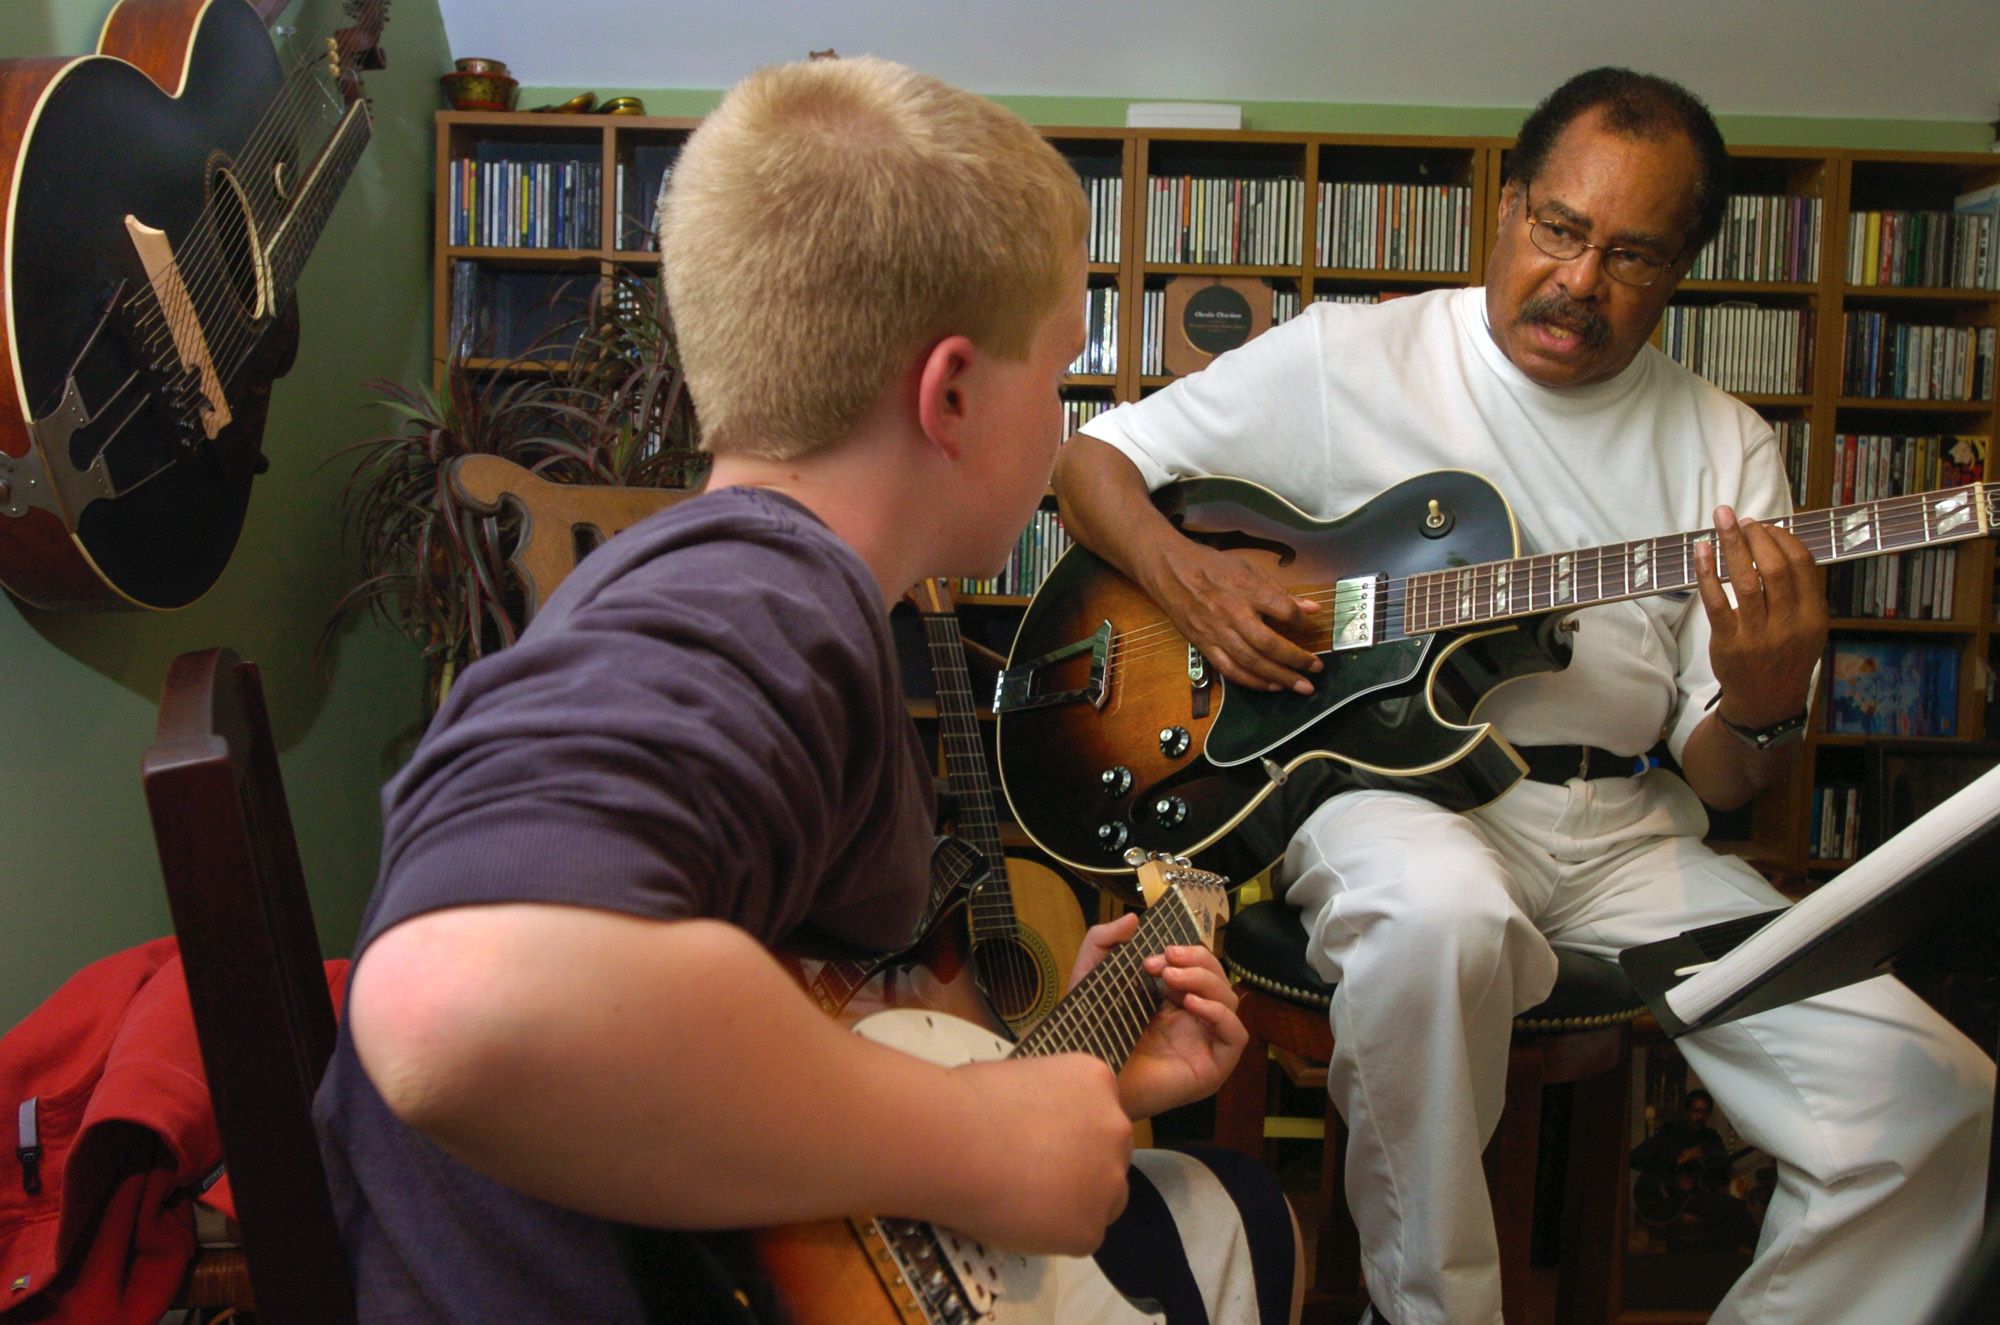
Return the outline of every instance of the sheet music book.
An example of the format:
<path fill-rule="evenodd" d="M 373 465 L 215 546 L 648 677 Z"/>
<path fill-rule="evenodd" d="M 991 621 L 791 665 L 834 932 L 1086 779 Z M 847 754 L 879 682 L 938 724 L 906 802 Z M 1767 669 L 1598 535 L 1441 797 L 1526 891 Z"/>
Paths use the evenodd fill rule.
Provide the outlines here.
<path fill-rule="evenodd" d="M 1680 937 L 1625 950 L 1620 964 L 1670 1035 L 1720 1024 L 1883 974 L 1899 954 L 1956 916 L 1965 915 L 2000 891 L 2000 768 L 1995 768 L 1947 799 L 1795 906 L 1683 933 Z"/>

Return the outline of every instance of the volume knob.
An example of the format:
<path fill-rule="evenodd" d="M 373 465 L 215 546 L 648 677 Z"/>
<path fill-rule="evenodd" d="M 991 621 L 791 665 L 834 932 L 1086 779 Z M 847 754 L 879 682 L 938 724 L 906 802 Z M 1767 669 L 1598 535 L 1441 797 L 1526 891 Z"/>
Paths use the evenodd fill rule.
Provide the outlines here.
<path fill-rule="evenodd" d="M 1175 726 L 1161 729 L 1158 737 L 1159 745 L 1163 754 L 1169 758 L 1180 758 L 1187 753 L 1191 745 L 1191 735 L 1185 727 Z"/>
<path fill-rule="evenodd" d="M 1109 852 L 1116 853 L 1122 851 L 1129 837 L 1129 829 L 1125 823 L 1117 821 L 1111 821 L 1100 825 L 1097 834 L 1100 847 Z"/>
<path fill-rule="evenodd" d="M 1100 776 L 1103 791 L 1106 796 L 1113 799 L 1121 797 L 1129 792 L 1133 784 L 1133 774 L 1127 766 L 1119 765 L 1104 770 Z"/>
<path fill-rule="evenodd" d="M 1159 799 L 1153 806 L 1154 816 L 1161 827 L 1171 828 L 1179 825 L 1187 818 L 1188 806 L 1184 799 L 1178 796 L 1170 796 Z"/>

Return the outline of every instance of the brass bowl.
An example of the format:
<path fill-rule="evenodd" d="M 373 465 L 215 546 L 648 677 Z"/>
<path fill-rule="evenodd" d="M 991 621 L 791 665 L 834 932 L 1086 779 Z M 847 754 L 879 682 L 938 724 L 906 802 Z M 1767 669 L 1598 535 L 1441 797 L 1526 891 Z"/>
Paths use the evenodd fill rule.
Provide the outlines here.
<path fill-rule="evenodd" d="M 454 60 L 454 66 L 457 71 L 463 73 L 508 76 L 508 69 L 504 61 L 482 57 L 465 57 Z"/>
<path fill-rule="evenodd" d="M 531 108 L 531 112 L 558 114 L 580 114 L 590 112 L 596 104 L 596 92 L 584 92 L 561 103 L 544 105 Z"/>
<path fill-rule="evenodd" d="M 598 109 L 598 113 L 610 115 L 645 115 L 645 108 L 640 98 L 633 96 L 618 96 L 607 99 Z"/>
<path fill-rule="evenodd" d="M 509 76 L 484 73 L 457 72 L 440 76 L 440 82 L 452 107 L 461 111 L 511 111 L 518 89 L 517 81 Z"/>

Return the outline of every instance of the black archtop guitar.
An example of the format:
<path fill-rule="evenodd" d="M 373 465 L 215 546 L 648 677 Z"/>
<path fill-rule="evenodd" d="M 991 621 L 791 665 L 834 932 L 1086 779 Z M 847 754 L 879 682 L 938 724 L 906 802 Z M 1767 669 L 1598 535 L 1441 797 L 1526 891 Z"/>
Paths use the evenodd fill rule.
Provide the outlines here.
<path fill-rule="evenodd" d="M 290 368 L 298 336 L 293 294 L 301 272 L 371 132 L 357 71 L 378 67 L 386 0 L 346 0 L 348 25 L 311 41 L 287 71 L 265 26 L 286 0 L 119 0 L 106 21 L 96 55 L 0 61 L 0 191 L 8 210 L 0 241 L 0 311 L 4 311 L 4 400 L 0 400 L 0 583 L 24 600 L 48 608 L 175 608 L 196 600 L 223 572 L 241 531 L 253 475 L 263 470 L 262 435 L 272 381 Z"/>
<path fill-rule="evenodd" d="M 1714 537 L 1711 530 L 1522 557 L 1510 506 L 1488 480 L 1467 471 L 1436 471 L 1404 481 L 1333 521 L 1315 521 L 1264 487 L 1228 478 L 1187 479 L 1159 489 L 1154 500 L 1183 534 L 1260 566 L 1290 592 L 1320 602 L 1318 652 L 1324 663 L 1311 695 L 1243 689 L 1222 679 L 1139 587 L 1081 546 L 1065 554 L 1029 605 L 996 692 L 998 759 L 1003 788 L 1021 828 L 1056 859 L 1111 881 L 1153 851 L 1191 857 L 1206 869 L 1244 879 L 1276 861 L 1303 817 L 1334 791 L 1371 787 L 1408 791 L 1461 811 L 1495 800 L 1520 780 L 1527 768 L 1505 739 L 1477 717 L 1482 699 L 1505 682 L 1567 665 L 1572 612 L 1582 607 L 1694 588 L 1694 546 Z M 1973 485 L 1798 514 L 1780 521 L 1824 564 L 1986 536 L 1996 517 L 1990 484 Z"/>

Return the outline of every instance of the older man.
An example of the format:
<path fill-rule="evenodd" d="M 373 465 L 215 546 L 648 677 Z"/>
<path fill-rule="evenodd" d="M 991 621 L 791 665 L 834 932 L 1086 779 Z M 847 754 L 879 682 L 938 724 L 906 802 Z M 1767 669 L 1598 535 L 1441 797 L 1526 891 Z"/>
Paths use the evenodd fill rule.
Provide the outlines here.
<path fill-rule="evenodd" d="M 1443 467 L 1479 470 L 1509 496 L 1527 550 L 1546 553 L 1716 525 L 1731 571 L 1733 603 L 1702 547 L 1700 595 L 1662 596 L 1581 611 L 1571 666 L 1496 690 L 1482 709 L 1536 770 L 1499 802 L 1461 816 L 1395 792 L 1349 792 L 1325 800 L 1294 835 L 1279 876 L 1310 931 L 1314 968 L 1340 986 L 1331 1008 L 1336 1047 L 1328 1087 L 1352 1134 L 1346 1178 L 1376 1318 L 1402 1325 L 1499 1325 L 1497 1247 L 1478 1162 L 1503 1102 L 1510 1019 L 1549 993 L 1557 944 L 1599 955 L 1785 902 L 1751 868 L 1706 849 L 1704 805 L 1739 806 L 1790 770 L 1828 624 L 1822 583 L 1801 543 L 1761 521 L 1790 508 L 1773 432 L 1758 415 L 1646 345 L 1666 303 L 1719 222 L 1728 186 L 1723 140 L 1703 105 L 1675 83 L 1607 68 L 1571 79 L 1529 117 L 1510 159 L 1485 289 L 1442 290 L 1373 308 L 1322 305 L 1140 404 L 1103 414 L 1065 448 L 1056 483 L 1071 530 L 1140 583 L 1235 684 L 1306 689 L 1321 663 L 1299 642 L 1313 606 L 1234 558 L 1182 538 L 1149 504 L 1146 492 L 1178 476 L 1217 472 L 1264 482 L 1319 518 L 1336 516 L 1408 476 Z M 1920 1320 L 1978 1234 L 1993 1066 L 1898 982 L 1882 979 L 1686 1038 L 1684 1053 L 1747 1140 L 1780 1158 L 1780 1179 L 1754 1263 L 1713 1320 L 1828 1324 Z M 1626 775 L 1664 733 L 1684 772 Z"/>

